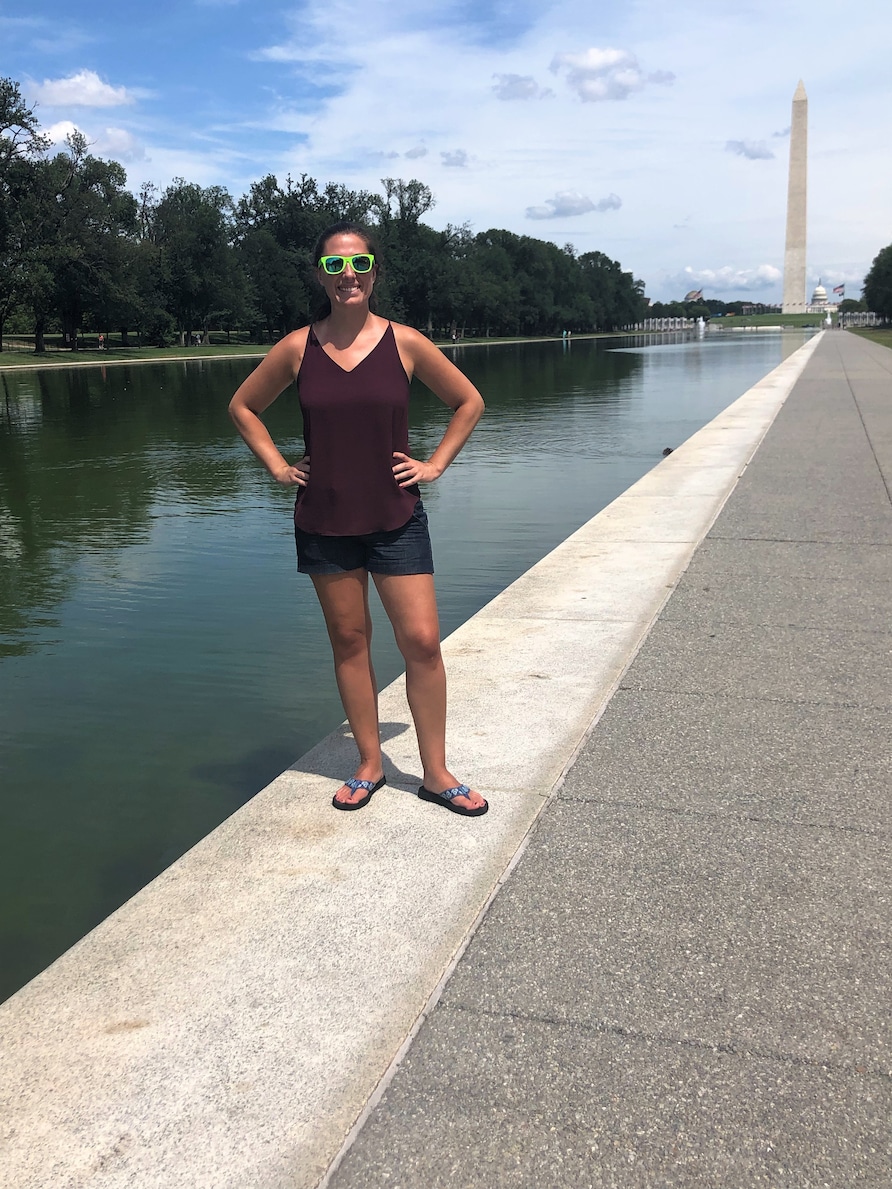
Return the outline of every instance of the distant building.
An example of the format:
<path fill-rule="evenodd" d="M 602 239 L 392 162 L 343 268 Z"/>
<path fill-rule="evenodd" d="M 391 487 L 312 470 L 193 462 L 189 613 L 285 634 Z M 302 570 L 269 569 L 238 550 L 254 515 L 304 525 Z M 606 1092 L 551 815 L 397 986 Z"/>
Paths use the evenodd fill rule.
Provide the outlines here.
<path fill-rule="evenodd" d="M 813 292 L 808 309 L 808 313 L 831 313 L 836 312 L 838 308 L 837 304 L 829 302 L 827 291 L 819 279 L 819 283 Z"/>

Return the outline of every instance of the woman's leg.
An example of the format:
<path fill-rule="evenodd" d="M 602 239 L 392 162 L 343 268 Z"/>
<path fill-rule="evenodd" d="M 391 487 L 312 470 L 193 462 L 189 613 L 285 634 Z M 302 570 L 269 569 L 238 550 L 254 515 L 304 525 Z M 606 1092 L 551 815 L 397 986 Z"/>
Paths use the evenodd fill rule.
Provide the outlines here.
<path fill-rule="evenodd" d="M 370 653 L 372 625 L 368 602 L 368 574 L 363 568 L 340 574 L 311 576 L 321 605 L 333 651 L 335 674 L 343 706 L 359 752 L 359 765 L 354 774 L 357 779 L 376 781 L 384 774 L 380 743 L 377 704 L 378 690 Z M 362 788 L 354 791 L 344 786 L 335 795 L 338 800 L 348 802 L 359 800 L 367 794 Z"/>
<path fill-rule="evenodd" d="M 377 590 L 393 627 L 397 643 L 406 664 L 406 681 L 407 697 L 415 725 L 426 788 L 436 793 L 461 784 L 446 767 L 445 746 L 446 706 L 446 676 L 440 649 L 439 628 L 433 576 L 429 574 L 406 575 L 402 576 L 372 574 Z M 462 808 L 475 808 L 485 803 L 480 795 L 473 791 L 467 796 L 459 796 L 455 800 Z"/>

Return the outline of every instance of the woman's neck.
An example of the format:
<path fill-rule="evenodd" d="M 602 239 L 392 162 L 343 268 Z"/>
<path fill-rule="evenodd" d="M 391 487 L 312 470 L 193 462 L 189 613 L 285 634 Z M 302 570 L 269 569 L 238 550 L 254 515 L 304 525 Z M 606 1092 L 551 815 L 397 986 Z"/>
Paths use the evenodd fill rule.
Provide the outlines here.
<path fill-rule="evenodd" d="M 374 323 L 376 317 L 366 305 L 356 308 L 333 308 L 328 316 L 324 321 L 324 329 L 325 337 L 337 347 L 342 348 L 355 341 L 365 329 Z"/>

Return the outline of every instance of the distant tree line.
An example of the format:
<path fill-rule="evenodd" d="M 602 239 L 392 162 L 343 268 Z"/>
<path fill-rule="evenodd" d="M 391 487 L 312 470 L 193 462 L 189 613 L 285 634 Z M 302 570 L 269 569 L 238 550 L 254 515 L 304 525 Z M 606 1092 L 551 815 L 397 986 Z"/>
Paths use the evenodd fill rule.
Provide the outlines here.
<path fill-rule="evenodd" d="M 93 157 L 81 132 L 69 135 L 65 151 L 54 153 L 14 80 L 0 78 L 0 346 L 4 325 L 33 333 L 36 352 L 44 351 L 46 334 L 61 332 L 63 345 L 75 350 L 82 332 L 134 335 L 139 343 L 162 345 L 214 330 L 247 331 L 257 341 L 270 341 L 311 320 L 317 300 L 309 256 L 317 236 L 329 223 L 346 218 L 368 224 L 380 242 L 385 269 L 376 290 L 380 312 L 433 333 L 528 335 L 609 330 L 639 320 L 644 313 L 643 283 L 606 256 L 496 229 L 473 234 L 467 225 L 436 231 L 421 220 L 435 203 L 430 189 L 418 180 L 383 179 L 381 194 L 318 182 L 307 175 L 281 182 L 269 174 L 236 201 L 223 187 L 202 187 L 177 178 L 163 192 L 146 183 L 135 196 L 126 189 L 126 172 L 120 163 Z"/>
<path fill-rule="evenodd" d="M 751 300 L 726 302 L 717 299 L 701 298 L 689 301 L 653 302 L 648 308 L 647 317 L 672 317 L 703 318 L 754 313 L 759 314 L 775 311 L 779 307 L 761 303 L 755 303 Z"/>
<path fill-rule="evenodd" d="M 863 288 L 863 296 L 868 309 L 888 320 L 892 320 L 892 244 L 882 248 L 873 261 L 871 267 L 865 278 Z"/>

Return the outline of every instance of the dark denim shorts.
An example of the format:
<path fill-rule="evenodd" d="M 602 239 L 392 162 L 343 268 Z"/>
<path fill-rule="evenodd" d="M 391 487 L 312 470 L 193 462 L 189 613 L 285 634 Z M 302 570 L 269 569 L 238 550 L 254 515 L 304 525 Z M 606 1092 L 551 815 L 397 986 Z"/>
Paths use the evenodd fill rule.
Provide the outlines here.
<path fill-rule="evenodd" d="M 299 572 L 311 574 L 337 574 L 359 569 L 383 575 L 434 574 L 431 542 L 428 529 L 428 517 L 419 499 L 408 522 L 396 529 L 355 536 L 328 536 L 304 532 L 295 526 L 295 533 Z"/>

